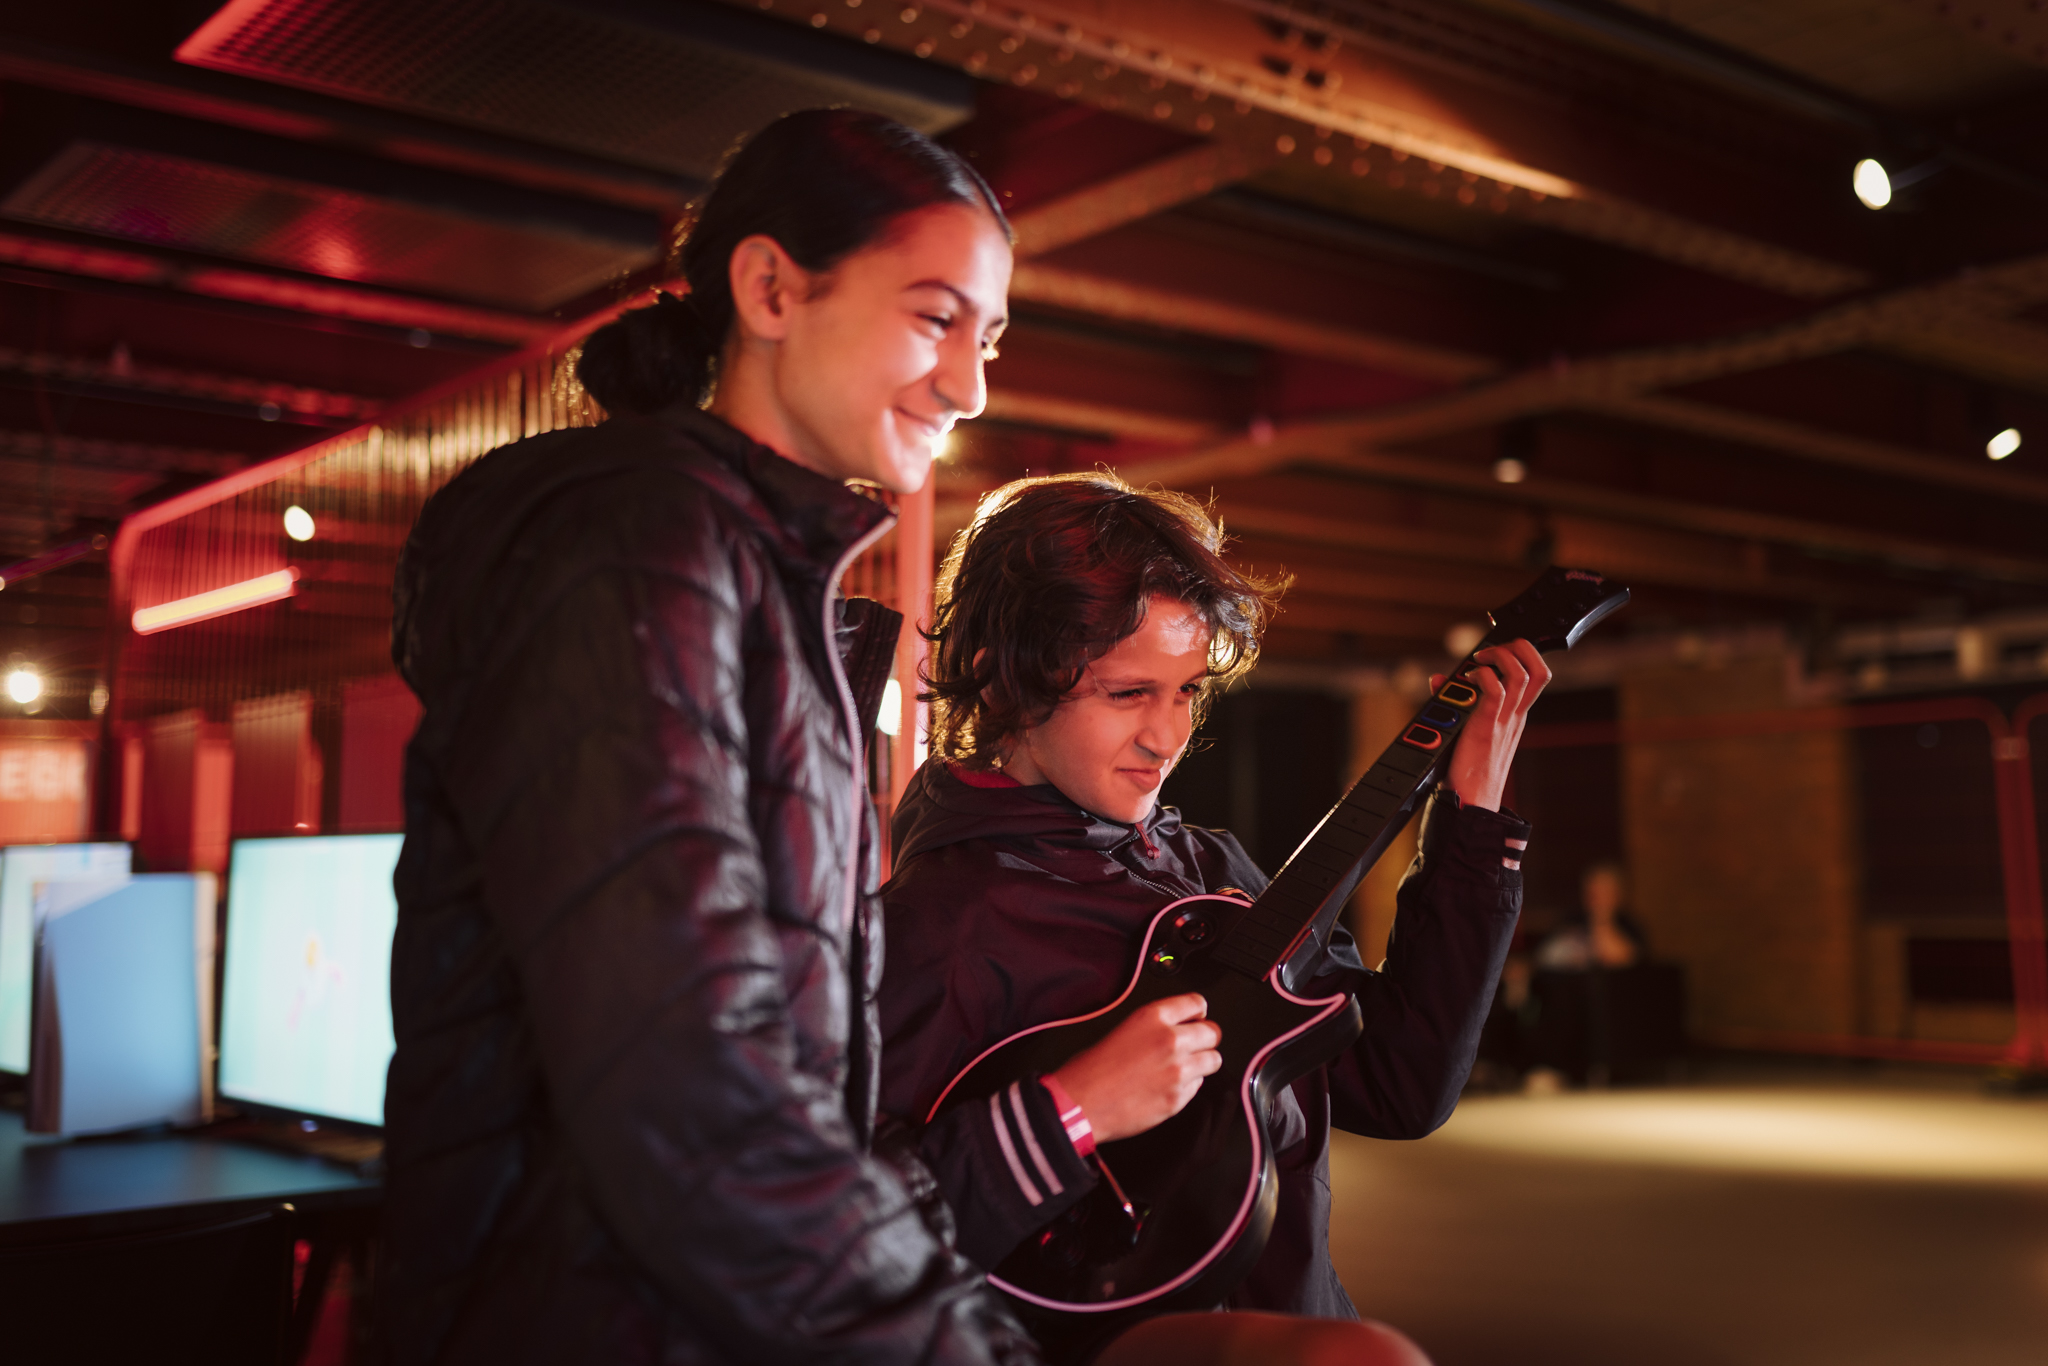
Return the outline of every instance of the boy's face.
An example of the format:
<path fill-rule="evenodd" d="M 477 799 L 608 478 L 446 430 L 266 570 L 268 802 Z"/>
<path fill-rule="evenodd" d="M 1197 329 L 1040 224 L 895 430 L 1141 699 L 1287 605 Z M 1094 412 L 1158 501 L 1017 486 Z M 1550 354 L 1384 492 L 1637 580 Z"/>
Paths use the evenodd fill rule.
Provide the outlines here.
<path fill-rule="evenodd" d="M 1007 755 L 1004 771 L 1024 784 L 1050 783 L 1085 810 L 1112 820 L 1136 824 L 1151 814 L 1161 785 L 1187 744 L 1192 728 L 1192 705 L 1207 674 L 1212 632 L 1199 613 L 1178 600 L 1154 595 L 1139 629 L 1089 666 L 1076 686 L 1046 721 L 1026 732 Z"/>

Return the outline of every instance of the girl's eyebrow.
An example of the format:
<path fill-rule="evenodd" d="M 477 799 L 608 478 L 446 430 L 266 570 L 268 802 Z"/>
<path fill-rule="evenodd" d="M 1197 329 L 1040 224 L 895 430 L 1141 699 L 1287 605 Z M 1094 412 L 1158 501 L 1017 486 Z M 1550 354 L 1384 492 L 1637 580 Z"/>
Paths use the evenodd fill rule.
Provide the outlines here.
<path fill-rule="evenodd" d="M 924 289 L 937 289 L 952 295 L 964 313 L 979 315 L 981 309 L 969 296 L 956 287 L 940 279 L 928 279 L 916 282 L 906 287 L 906 292 Z M 1009 320 L 1005 315 L 990 319 L 984 326 L 991 328 L 1006 328 Z"/>

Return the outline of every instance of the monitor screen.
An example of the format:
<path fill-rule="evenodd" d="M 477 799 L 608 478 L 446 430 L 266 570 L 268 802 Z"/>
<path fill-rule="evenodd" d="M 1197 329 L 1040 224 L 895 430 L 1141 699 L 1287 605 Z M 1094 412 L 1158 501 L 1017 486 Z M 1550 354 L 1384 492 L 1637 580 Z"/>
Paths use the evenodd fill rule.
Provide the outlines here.
<path fill-rule="evenodd" d="M 55 845 L 19 845 L 0 849 L 0 1071 L 24 1074 L 28 1071 L 34 948 L 34 897 L 38 884 L 61 881 L 94 881 L 125 876 L 130 872 L 131 847 L 123 842 Z"/>
<path fill-rule="evenodd" d="M 223 1098 L 375 1126 L 382 1123 L 386 1070 L 394 1045 L 389 1002 L 389 958 L 397 911 L 392 880 L 403 836 L 393 834 L 236 840 L 229 872 L 218 1089 Z"/>

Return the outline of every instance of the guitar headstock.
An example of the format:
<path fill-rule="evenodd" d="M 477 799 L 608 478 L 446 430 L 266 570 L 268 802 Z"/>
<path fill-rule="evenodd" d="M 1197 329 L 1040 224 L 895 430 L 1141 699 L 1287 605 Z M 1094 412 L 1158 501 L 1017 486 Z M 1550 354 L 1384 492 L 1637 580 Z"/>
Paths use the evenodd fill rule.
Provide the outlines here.
<path fill-rule="evenodd" d="M 1493 645 L 1524 637 L 1544 652 L 1572 647 L 1587 630 L 1629 601 L 1630 590 L 1592 571 L 1553 566 L 1511 602 L 1488 613 L 1492 626 L 1481 645 Z"/>

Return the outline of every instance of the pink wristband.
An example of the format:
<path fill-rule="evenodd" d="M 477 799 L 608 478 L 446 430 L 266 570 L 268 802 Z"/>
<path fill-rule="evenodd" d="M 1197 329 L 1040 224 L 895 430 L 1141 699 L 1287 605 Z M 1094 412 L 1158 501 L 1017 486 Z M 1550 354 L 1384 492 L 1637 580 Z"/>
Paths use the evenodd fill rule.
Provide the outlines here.
<path fill-rule="evenodd" d="M 1095 1151 L 1096 1144 L 1092 1128 L 1082 1108 L 1051 1075 L 1040 1077 L 1041 1083 L 1053 1100 L 1059 1112 L 1060 1121 L 1077 1154 L 1085 1158 Z"/>

